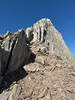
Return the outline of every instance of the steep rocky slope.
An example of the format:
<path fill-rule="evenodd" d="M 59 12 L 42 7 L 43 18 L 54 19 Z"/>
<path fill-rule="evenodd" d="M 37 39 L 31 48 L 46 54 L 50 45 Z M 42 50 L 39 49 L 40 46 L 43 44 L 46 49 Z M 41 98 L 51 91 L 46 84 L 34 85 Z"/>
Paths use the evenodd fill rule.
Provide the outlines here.
<path fill-rule="evenodd" d="M 58 56 L 52 55 L 54 54 L 49 54 L 48 48 L 45 47 L 41 45 L 35 44 L 34 43 L 31 47 L 31 49 L 36 56 L 35 60 L 34 62 L 29 64 L 25 66 L 23 66 L 23 69 L 19 69 L 19 70 L 6 76 L 4 79 L 2 87 L 2 91 L 5 91 L 0 94 L 0 100 L 75 100 L 75 66 L 73 66 L 63 60 Z M 41 49 L 38 49 L 39 48 Z"/>
<path fill-rule="evenodd" d="M 49 19 L 42 19 L 33 25 L 33 27 L 28 28 L 25 30 L 20 30 L 14 34 L 10 32 L 2 36 L 0 36 L 0 100 L 75 100 L 75 59 L 72 55 L 70 51 L 66 45 L 61 35 L 55 28 Z"/>

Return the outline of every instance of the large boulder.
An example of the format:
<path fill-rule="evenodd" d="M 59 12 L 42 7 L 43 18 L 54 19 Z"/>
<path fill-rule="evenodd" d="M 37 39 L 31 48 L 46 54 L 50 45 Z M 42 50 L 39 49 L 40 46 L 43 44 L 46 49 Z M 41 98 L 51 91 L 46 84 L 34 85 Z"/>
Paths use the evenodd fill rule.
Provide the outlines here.
<path fill-rule="evenodd" d="M 8 72 L 13 71 L 19 68 L 20 66 L 21 68 L 24 64 L 28 63 L 29 58 L 31 54 L 31 52 L 26 42 L 25 32 L 23 30 L 17 33 L 17 34 L 15 43 L 12 51 L 11 56 L 8 67 Z"/>
<path fill-rule="evenodd" d="M 34 37 L 33 41 L 45 42 L 43 41 L 45 41 L 46 31 L 49 26 L 53 26 L 53 25 L 49 19 L 44 19 L 46 18 L 42 19 L 34 24 L 33 27 L 33 33 Z"/>
<path fill-rule="evenodd" d="M 17 70 L 20 66 L 21 68 L 23 64 L 26 64 L 30 56 L 31 52 L 26 42 L 26 36 L 24 31 L 22 30 L 20 31 L 19 31 L 14 34 L 6 33 L 8 34 L 4 35 L 2 41 L 0 45 L 1 49 L 0 47 L 0 73 L 4 73 L 4 75 L 7 71 L 7 73 L 13 71 Z"/>

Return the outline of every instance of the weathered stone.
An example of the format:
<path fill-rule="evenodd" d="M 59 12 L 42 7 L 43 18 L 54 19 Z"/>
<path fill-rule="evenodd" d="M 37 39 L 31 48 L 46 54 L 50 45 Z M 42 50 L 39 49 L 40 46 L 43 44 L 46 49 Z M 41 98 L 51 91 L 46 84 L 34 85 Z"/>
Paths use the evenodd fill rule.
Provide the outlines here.
<path fill-rule="evenodd" d="M 0 75 L 1 73 L 1 58 L 2 54 L 1 51 L 1 47 L 0 50 Z"/>
<path fill-rule="evenodd" d="M 6 39 L 5 37 L 1 45 L 1 51 L 0 49 L 1 57 L 1 71 L 3 74 L 6 70 L 7 65 L 8 67 L 9 56 L 10 58 L 12 48 L 14 43 L 14 40 L 13 35 L 8 35 L 7 37 L 6 35 Z"/>
<path fill-rule="evenodd" d="M 4 90 L 4 91 L 5 92 L 0 95 L 1 99 L 2 100 L 6 97 L 9 100 L 32 100 L 30 99 L 35 100 L 74 100 L 75 98 L 75 66 L 73 66 L 65 61 L 61 59 L 54 54 L 49 54 L 49 55 L 45 53 L 46 54 L 41 53 L 42 47 L 40 51 L 34 49 L 40 48 L 38 44 L 36 48 L 36 43 L 35 45 L 31 45 L 31 51 L 35 53 L 36 57 L 34 62 L 24 66 L 23 68 L 24 68 L 23 70 L 27 71 L 27 74 L 27 75 L 25 74 L 26 72 L 22 72 L 22 70 L 19 69 L 19 71 L 21 71 L 21 75 L 20 73 L 15 73 L 14 75 L 13 73 L 13 78 L 12 77 L 10 78 L 11 77 L 6 78 L 6 79 L 7 85 L 9 85 L 9 81 L 11 80 L 13 80 L 17 81 L 18 84 L 16 84 L 16 82 L 10 83 L 12 84 L 10 85 L 8 90 Z M 36 60 L 38 57 L 44 60 L 45 62 L 45 64 L 40 63 L 40 59 L 38 62 Z M 7 86 L 6 85 L 3 84 L 3 87 Z M 10 75 L 11 74 L 7 75 L 10 76 Z M 14 77 L 14 76 L 18 76 L 16 77 Z M 9 80 L 8 83 L 7 80 L 8 80 Z M 11 94 L 6 94 L 9 93 Z M 16 74 L 20 74 L 18 75 Z M 20 75 L 20 79 L 19 76 Z"/>
<path fill-rule="evenodd" d="M 3 78 L 0 74 L 0 85 L 1 85 Z"/>
<path fill-rule="evenodd" d="M 8 100 L 11 93 L 11 91 L 9 92 L 7 92 L 0 94 L 0 100 Z"/>
<path fill-rule="evenodd" d="M 17 70 L 18 68 L 23 66 L 23 64 L 26 64 L 30 56 L 31 52 L 29 49 L 29 48 L 26 42 L 26 35 L 24 31 L 22 30 L 14 34 L 8 33 L 2 37 L 4 37 L 4 38 L 1 45 L 0 46 L 1 46 L 0 51 L 1 55 L 0 53 L 0 74 L 1 72 L 4 73 Z"/>
<path fill-rule="evenodd" d="M 29 28 L 28 28 L 25 30 L 27 38 L 27 42 L 29 42 L 33 39 L 33 35 L 32 31 L 33 33 L 33 28 L 31 27 Z"/>
<path fill-rule="evenodd" d="M 22 30 L 20 33 L 19 31 L 16 37 L 16 40 L 13 48 L 10 60 L 8 66 L 8 72 L 17 70 L 20 66 L 21 67 L 28 62 L 29 58 L 31 54 L 31 52 L 29 48 L 26 43 L 26 38 L 25 40 L 26 36 L 25 38 L 25 32 Z"/>
<path fill-rule="evenodd" d="M 48 19 L 43 19 L 34 24 L 33 29 L 34 30 L 33 33 L 34 37 L 33 41 L 45 42 L 43 41 L 45 41 L 46 31 L 49 26 L 52 26 L 52 24 L 50 20 Z"/>
<path fill-rule="evenodd" d="M 13 34 L 10 32 L 8 32 L 1 37 L 4 39 L 10 36 L 11 35 Z"/>
<path fill-rule="evenodd" d="M 43 57 L 39 56 L 38 55 L 35 59 L 35 61 L 43 65 L 45 65 L 44 55 Z"/>
<path fill-rule="evenodd" d="M 66 45 L 60 33 L 60 32 L 57 31 L 49 19 L 43 19 L 34 24 L 33 29 L 33 34 L 34 36 L 33 41 L 35 42 L 39 42 L 40 44 L 40 42 L 44 44 L 45 46 L 50 48 L 51 52 L 52 52 L 56 55 L 59 56 L 63 59 L 67 61 L 68 61 L 74 65 L 75 63 L 75 61 L 73 57 L 72 58 L 72 54 L 69 49 Z"/>
<path fill-rule="evenodd" d="M 16 83 L 13 88 L 12 93 L 10 95 L 8 100 L 15 100 L 15 96 L 17 91 L 18 85 Z"/>
<path fill-rule="evenodd" d="M 55 28 L 49 19 L 42 19 L 33 25 L 33 27 L 28 28 L 25 30 L 20 30 L 14 34 L 13 34 L 9 32 L 5 34 L 6 35 L 0 37 L 0 87 L 2 94 L 0 94 L 0 100 L 43 100 L 74 100 L 75 98 L 75 66 L 72 66 L 70 63 L 74 64 L 75 60 L 74 62 L 75 57 L 72 57 L 72 55 L 70 51 L 66 45 L 61 35 Z M 14 72 L 13 77 L 10 78 L 11 75 L 10 74 L 9 72 L 15 71 L 16 70 L 23 66 L 23 69 L 19 69 L 20 73 L 19 71 L 19 75 L 17 75 L 18 73 Z M 9 73 L 9 74 L 4 76 L 4 81 L 3 78 L 2 73 Z M 33 53 L 31 56 L 31 50 L 34 53 L 35 57 L 34 58 Z M 32 50 L 28 49 L 30 44 L 31 49 Z M 66 60 L 70 62 L 71 63 L 66 62 Z M 3 83 L 1 88 L 1 82 Z M 6 91 L 6 88 L 10 88 L 8 89 Z M 29 62 L 32 61 L 32 63 Z M 16 77 L 16 78 L 14 77 L 15 75 Z M 15 83 L 19 82 L 18 83 L 18 84 Z M 28 73 L 25 72 L 27 71 Z M 6 81 L 9 80 L 11 81 Z"/>
<path fill-rule="evenodd" d="M 29 64 L 23 67 L 26 71 L 27 72 L 38 72 L 39 70 L 39 64 L 37 63 L 33 63 L 35 64 L 32 63 L 30 64 Z"/>

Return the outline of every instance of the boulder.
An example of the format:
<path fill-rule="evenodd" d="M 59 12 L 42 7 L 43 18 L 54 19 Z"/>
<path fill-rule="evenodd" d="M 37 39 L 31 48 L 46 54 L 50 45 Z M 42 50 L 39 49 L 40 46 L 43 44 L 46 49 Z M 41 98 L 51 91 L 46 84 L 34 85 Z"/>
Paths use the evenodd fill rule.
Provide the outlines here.
<path fill-rule="evenodd" d="M 16 34 L 11 34 L 9 33 L 3 36 L 3 40 L 0 46 L 1 47 L 0 50 L 0 73 L 4 73 L 4 75 L 7 71 L 7 73 L 13 71 L 17 70 L 18 68 L 24 66 L 22 65 L 27 63 L 30 56 L 31 52 L 28 45 L 27 45 L 25 32 L 22 30 L 15 33 Z"/>
<path fill-rule="evenodd" d="M 0 95 L 0 100 L 9 100 L 9 95 L 10 97 L 11 92 L 6 92 L 1 94 Z"/>
<path fill-rule="evenodd" d="M 39 71 L 39 65 L 41 64 L 36 63 L 33 63 L 29 64 L 23 67 L 26 72 L 34 72 L 32 73 L 37 72 Z"/>
<path fill-rule="evenodd" d="M 11 54 L 10 60 L 8 66 L 8 71 L 6 72 L 14 71 L 21 67 L 25 64 L 28 63 L 29 57 L 30 59 L 31 52 L 26 42 L 25 32 L 23 30 L 17 33 L 17 34 L 15 43 L 12 51 Z"/>
<path fill-rule="evenodd" d="M 9 97 L 8 100 L 14 100 L 14 99 L 16 95 L 17 89 L 18 87 L 16 83 L 13 88 L 12 92 Z"/>

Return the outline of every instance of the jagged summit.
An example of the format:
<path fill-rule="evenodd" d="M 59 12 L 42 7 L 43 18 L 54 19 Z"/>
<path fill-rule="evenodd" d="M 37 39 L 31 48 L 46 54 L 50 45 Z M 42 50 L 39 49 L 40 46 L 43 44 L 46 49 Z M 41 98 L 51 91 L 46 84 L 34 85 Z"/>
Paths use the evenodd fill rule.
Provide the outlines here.
<path fill-rule="evenodd" d="M 75 98 L 75 66 L 75 62 L 74 58 L 71 53 L 64 41 L 62 37 L 60 32 L 58 32 L 49 19 L 46 19 L 44 18 L 35 23 L 32 27 L 30 27 L 25 30 L 19 30 L 13 34 L 14 33 L 9 32 L 2 36 L 0 36 L 0 100 L 74 100 Z"/>
<path fill-rule="evenodd" d="M 37 22 L 33 25 L 33 31 L 34 29 L 33 33 L 34 37 L 34 41 L 39 40 L 37 41 L 43 42 L 46 40 L 44 39 L 46 34 L 46 31 L 49 26 L 53 26 L 53 25 L 50 20 L 51 19 L 47 19 L 45 18 L 43 19 L 42 19 Z M 36 32 L 37 32 L 37 33 L 36 34 Z M 36 37 L 36 35 L 37 35 L 37 36 Z"/>
<path fill-rule="evenodd" d="M 33 27 L 30 27 L 26 29 L 26 34 L 29 41 L 29 43 L 32 39 L 35 43 L 35 41 L 40 41 L 40 42 L 44 41 L 44 35 L 43 37 L 44 33 L 43 31 L 47 31 L 46 30 L 48 27 L 53 25 L 51 21 L 49 20 L 51 19 L 44 18 L 42 19 L 41 19 L 34 24 Z M 37 32 L 37 33 L 36 34 L 36 32 Z M 32 35 L 33 35 L 33 36 L 32 37 Z M 37 36 L 36 37 L 36 35 L 37 35 Z"/>
<path fill-rule="evenodd" d="M 27 28 L 26 31 L 27 37 L 30 42 L 32 39 L 33 42 L 37 42 L 42 44 L 46 46 L 47 47 L 49 47 L 51 52 L 55 53 L 55 55 L 57 55 L 61 57 L 62 59 L 70 61 L 72 63 L 74 63 L 74 57 L 73 59 L 72 54 L 69 49 L 65 43 L 61 34 L 54 26 L 50 20 L 51 19 L 47 19 L 46 18 L 42 19 L 36 22 L 33 26 L 34 27 Z"/>
<path fill-rule="evenodd" d="M 41 19 L 34 24 L 35 25 L 36 24 L 40 24 L 41 23 L 45 25 L 45 24 L 49 25 L 53 25 L 50 19 L 46 18 L 43 18 Z"/>
<path fill-rule="evenodd" d="M 44 19 L 41 19 L 35 23 L 32 27 L 30 27 L 25 30 L 19 30 L 19 31 L 13 34 L 18 34 L 19 32 L 23 33 L 21 32 L 23 31 L 26 36 L 25 35 L 25 39 L 28 43 L 32 42 L 35 43 L 35 42 L 40 44 L 40 42 L 43 46 L 44 45 L 49 48 L 51 53 L 55 53 L 54 54 L 59 56 L 63 59 L 75 64 L 74 57 L 72 57 L 72 54 L 69 49 L 65 43 L 61 34 L 54 26 L 50 20 L 51 19 L 46 18 L 42 18 Z M 8 33 L 3 36 L 3 37 L 8 36 L 12 34 L 13 33 L 9 32 Z"/>

